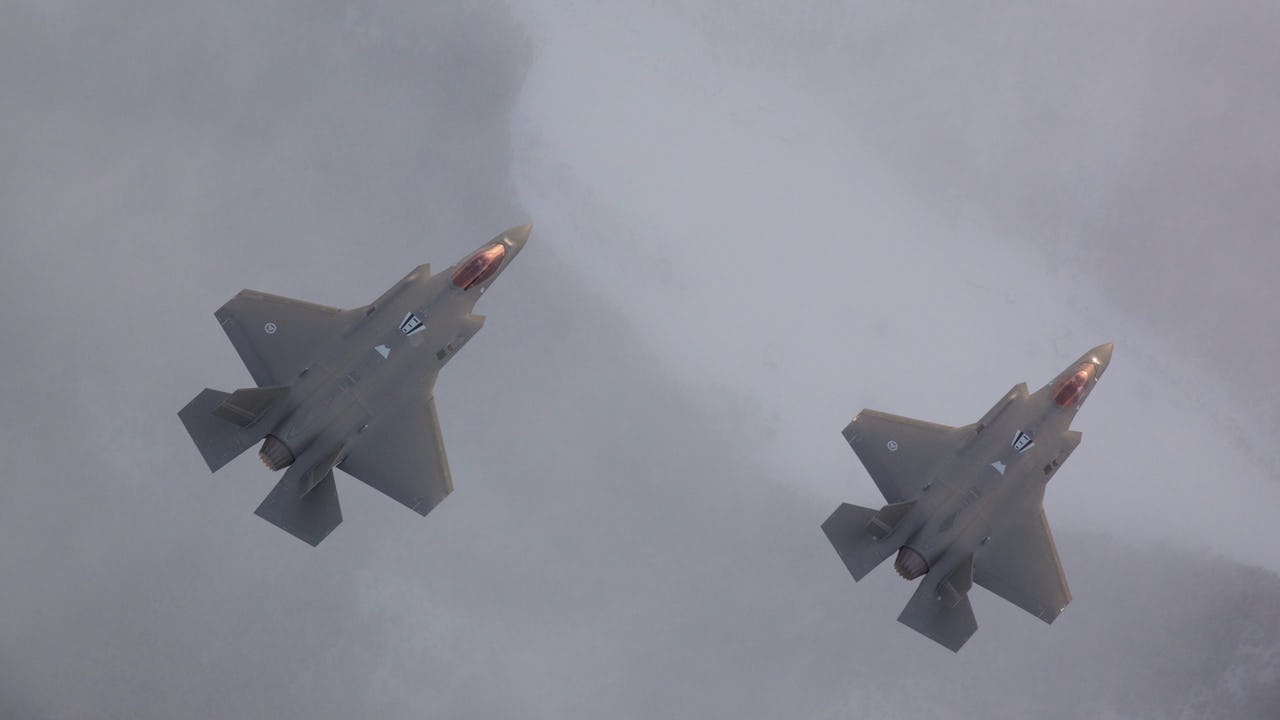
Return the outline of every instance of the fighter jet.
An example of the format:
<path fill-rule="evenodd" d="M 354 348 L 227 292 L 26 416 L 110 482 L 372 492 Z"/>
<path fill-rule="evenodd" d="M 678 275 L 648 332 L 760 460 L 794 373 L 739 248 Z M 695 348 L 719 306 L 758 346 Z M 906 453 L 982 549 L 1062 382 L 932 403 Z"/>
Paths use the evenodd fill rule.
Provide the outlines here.
<path fill-rule="evenodd" d="M 205 388 L 178 414 L 212 472 L 261 440 L 260 459 L 273 471 L 289 468 L 258 508 L 255 514 L 315 547 L 342 521 L 333 468 L 338 468 L 424 516 L 453 490 L 432 391 L 439 371 L 482 327 L 485 317 L 471 313 L 477 301 L 526 244 L 531 224 L 506 230 L 446 271 L 433 275 L 428 264 L 417 267 L 370 305 L 343 310 L 250 290 L 241 291 L 214 314 L 258 386 L 227 393 Z"/>
<path fill-rule="evenodd" d="M 895 570 L 908 581 L 923 578 L 898 620 L 954 652 L 978 629 L 968 596 L 974 582 L 1050 624 L 1055 621 L 1071 597 L 1042 505 L 1046 484 L 1081 442 L 1081 432 L 1069 429 L 1072 419 L 1110 362 L 1113 345 L 1109 342 L 1087 352 L 1043 388 L 1030 395 L 1026 383 L 1018 384 L 975 424 L 953 427 L 863 409 L 842 432 L 889 504 L 878 510 L 842 503 L 821 527 L 857 582 L 896 551 Z"/>

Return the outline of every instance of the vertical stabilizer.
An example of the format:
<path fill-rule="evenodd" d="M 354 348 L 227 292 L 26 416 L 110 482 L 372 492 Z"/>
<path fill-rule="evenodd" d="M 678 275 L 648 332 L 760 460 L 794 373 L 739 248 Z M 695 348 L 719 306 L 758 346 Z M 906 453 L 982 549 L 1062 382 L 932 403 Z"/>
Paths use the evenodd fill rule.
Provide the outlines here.
<path fill-rule="evenodd" d="M 909 500 L 890 504 L 881 508 L 867 525 L 867 531 L 877 540 L 883 539 L 892 534 L 915 505 L 915 500 Z"/>
<path fill-rule="evenodd" d="M 255 423 L 267 414 L 288 392 L 288 386 L 274 386 L 268 387 L 242 388 L 223 398 L 213 410 L 214 414 L 225 421 L 240 427 L 247 427 Z"/>

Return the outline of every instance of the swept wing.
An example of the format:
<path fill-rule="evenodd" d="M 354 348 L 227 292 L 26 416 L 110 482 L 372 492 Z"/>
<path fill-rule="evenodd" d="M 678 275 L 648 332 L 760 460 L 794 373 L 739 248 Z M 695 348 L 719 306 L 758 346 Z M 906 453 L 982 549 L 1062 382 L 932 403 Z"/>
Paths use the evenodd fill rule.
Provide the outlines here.
<path fill-rule="evenodd" d="M 289 385 L 315 356 L 320 346 L 338 336 L 346 328 L 349 312 L 334 308 L 252 290 L 243 290 L 214 313 L 258 386 Z"/>
<path fill-rule="evenodd" d="M 1072 599 L 1043 508 L 1036 516 L 1021 524 L 994 536 L 980 550 L 975 563 L 974 582 L 1048 623 L 1052 623 Z"/>
<path fill-rule="evenodd" d="M 412 401 L 398 412 L 379 417 L 361 434 L 350 452 L 338 467 L 349 474 L 424 516 L 452 492 L 453 487 L 434 399 L 430 395 L 423 401 Z"/>
<path fill-rule="evenodd" d="M 929 479 L 933 469 L 945 458 L 959 449 L 965 435 L 963 429 L 865 409 L 843 431 L 844 436 L 859 458 L 886 499 L 892 504 L 914 497 Z"/>

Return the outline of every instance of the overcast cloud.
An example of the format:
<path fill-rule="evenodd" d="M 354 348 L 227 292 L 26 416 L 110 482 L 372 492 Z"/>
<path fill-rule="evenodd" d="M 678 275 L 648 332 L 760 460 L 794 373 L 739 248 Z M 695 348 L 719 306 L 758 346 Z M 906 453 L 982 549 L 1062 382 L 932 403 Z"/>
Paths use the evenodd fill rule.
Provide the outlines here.
<path fill-rule="evenodd" d="M 1280 540 L 1272 522 L 1280 491 L 1272 448 L 1280 423 L 1266 362 L 1276 352 L 1276 213 L 1275 11 L 1262 3 L 1207 10 L 1165 4 L 945 7 L 815 3 L 780 15 L 772 3 L 447 3 L 112 4 L 9 3 L 0 15 L 0 332 L 4 336 L 0 415 L 0 716 L 7 718 L 702 717 L 1276 718 L 1280 699 Z M 425 521 L 349 478 L 338 479 L 346 522 L 313 550 L 251 514 L 273 481 L 249 455 L 210 477 L 175 414 L 203 386 L 233 389 L 251 382 L 211 312 L 243 286 L 346 307 L 366 303 L 420 261 L 442 268 L 499 230 L 532 219 L 531 245 L 480 304 L 487 328 L 442 375 L 436 392 L 457 491 Z M 864 405 L 953 424 L 971 422 L 1015 382 L 1042 383 L 1088 346 L 1116 340 L 1115 365 L 1076 423 L 1086 439 L 1046 498 L 1075 601 L 1051 628 L 982 592 L 974 594 L 980 630 L 957 658 L 893 622 L 911 588 L 884 569 L 855 586 L 817 528 L 837 502 L 878 500 L 838 430 Z"/>

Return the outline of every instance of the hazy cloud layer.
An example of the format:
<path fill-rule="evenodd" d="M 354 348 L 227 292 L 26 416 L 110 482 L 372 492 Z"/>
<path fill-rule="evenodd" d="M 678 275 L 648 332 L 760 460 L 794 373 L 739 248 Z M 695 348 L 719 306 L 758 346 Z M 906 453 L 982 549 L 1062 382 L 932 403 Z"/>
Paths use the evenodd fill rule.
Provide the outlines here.
<path fill-rule="evenodd" d="M 1115 309 L 1166 337 L 1206 372 L 1229 379 L 1244 416 L 1265 421 L 1256 444 L 1263 454 L 1280 431 L 1280 406 L 1271 359 L 1280 353 L 1280 307 L 1274 287 L 1280 260 L 1275 240 L 1280 214 L 1273 191 L 1280 183 L 1280 99 L 1271 76 L 1280 62 L 1280 46 L 1270 40 L 1280 26 L 1280 11 L 1274 3 L 1247 0 L 1217 4 L 1193 2 L 971 3 L 924 2 L 907 5 L 819 0 L 798 11 L 774 4 L 681 0 L 669 4 L 706 34 L 715 53 L 811 90 L 937 214 L 957 227 L 978 225 L 1015 244 L 1038 247 L 1050 264 L 1096 288 Z"/>
<path fill-rule="evenodd" d="M 37 718 L 510 717 L 969 717 L 981 712 L 1050 718 L 1269 717 L 1280 702 L 1280 577 L 1176 545 L 1155 547 L 1103 522 L 1104 534 L 1066 531 L 1058 539 L 1077 600 L 1051 628 L 986 595 L 974 599 L 982 629 L 957 659 L 892 621 L 911 588 L 884 570 L 858 586 L 850 580 L 816 526 L 837 500 L 870 487 L 836 433 L 862 402 L 960 422 L 1014 381 L 1009 365 L 960 360 L 957 372 L 987 373 L 953 394 L 923 378 L 936 368 L 925 331 L 884 324 L 878 336 L 917 360 L 867 382 L 830 372 L 831 357 L 853 357 L 851 342 L 800 325 L 715 379 L 706 373 L 738 346 L 742 321 L 714 305 L 677 304 L 741 290 L 733 261 L 690 276 L 686 263 L 734 237 L 785 267 L 793 238 L 731 224 L 682 250 L 616 198 L 653 198 L 680 173 L 599 174 L 567 154 L 561 183 L 518 196 L 549 216 L 526 218 L 508 173 L 546 178 L 559 142 L 540 121 L 590 129 L 593 107 L 624 102 L 624 90 L 549 108 L 522 83 L 563 37 L 498 5 L 460 2 L 444 8 L 385 2 L 364 4 L 136 5 L 99 10 L 33 3 L 0 9 L 0 82 L 12 99 L 0 119 L 0 331 L 4 336 L 0 448 L 6 461 L 0 510 L 0 716 Z M 273 479 L 249 456 L 210 477 L 175 414 L 203 385 L 231 389 L 250 381 L 210 314 L 245 285 L 341 306 L 366 302 L 418 262 L 446 265 L 500 229 L 529 219 L 536 223 L 529 248 L 481 304 L 487 328 L 443 374 L 436 393 L 458 490 L 425 521 L 346 477 L 339 481 L 346 522 L 315 551 L 251 515 Z M 1060 478 L 1079 487 L 1131 454 L 1114 438 L 1151 390 L 1116 366 L 1110 407 L 1099 390 L 1086 444 Z M 945 257 L 929 268 L 958 314 L 1005 304 L 1005 288 L 949 282 Z M 702 48 L 693 27 L 637 15 L 636 42 Z M 1194 383 L 1160 407 L 1181 434 L 1197 429 Z M 1012 354 L 1031 371 L 1055 371 L 1057 346 L 1037 337 Z M 656 116 L 731 127 L 716 104 L 669 107 Z M 1084 493 L 1061 487 L 1050 494 L 1059 518 L 1087 511 Z M 762 398 L 822 394 L 794 380 L 806 369 L 831 397 L 771 408 Z M 919 199 L 886 180 L 884 223 Z M 719 84 L 734 98 L 752 92 L 752 77 L 726 71 Z M 747 139 L 781 163 L 786 153 L 748 127 L 725 142 Z M 1064 320 L 1063 353 L 1082 343 L 1086 325 Z M 675 294 L 645 305 L 639 274 Z M 593 241 L 631 252 L 638 265 L 584 247 Z M 1161 479 L 1141 476 L 1120 487 L 1133 498 Z M 972 342 L 958 325 L 944 341 L 953 350 Z M 1020 321 L 1040 307 L 1031 301 L 1001 317 Z M 640 122 L 623 132 L 631 143 L 644 139 Z M 560 8 L 521 10 L 556 21 Z M 758 212 L 769 231 L 784 218 Z"/>
<path fill-rule="evenodd" d="M 958 220 L 884 161 L 882 148 L 857 132 L 853 117 L 832 112 L 828 99 L 790 81 L 761 59 L 778 50 L 766 45 L 750 60 L 723 57 L 684 16 L 661 8 L 541 6 L 522 15 L 539 49 L 515 112 L 515 188 L 548 239 L 592 287 L 618 300 L 631 323 L 666 368 L 692 384 L 728 389 L 738 400 L 722 409 L 747 425 L 758 462 L 766 463 L 780 480 L 818 498 L 878 502 L 872 486 L 848 480 L 863 475 L 836 434 L 858 408 L 869 407 L 956 424 L 971 422 L 1016 381 L 1038 386 L 1089 347 L 1113 339 L 1119 348 L 1105 387 L 1077 419 L 1090 451 L 1073 455 L 1071 481 L 1057 484 L 1049 499 L 1053 522 L 1141 539 L 1166 539 L 1280 569 L 1272 508 L 1280 504 L 1266 416 L 1232 400 L 1238 378 L 1204 370 L 1177 340 L 1110 301 L 1098 278 L 1047 258 L 1043 248 L 971 217 Z M 1232 517 L 1210 534 L 1169 518 Z M 744 18 L 725 11 L 725 32 Z"/>

